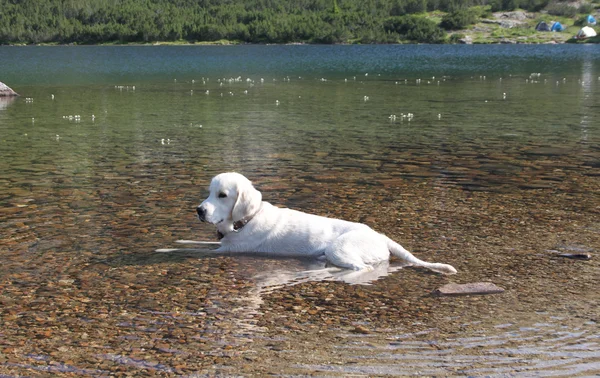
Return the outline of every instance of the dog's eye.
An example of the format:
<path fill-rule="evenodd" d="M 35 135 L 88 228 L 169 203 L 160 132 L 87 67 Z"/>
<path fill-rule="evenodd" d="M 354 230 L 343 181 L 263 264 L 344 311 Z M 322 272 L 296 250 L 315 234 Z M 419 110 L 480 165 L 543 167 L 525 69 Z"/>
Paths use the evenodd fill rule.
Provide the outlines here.
<path fill-rule="evenodd" d="M 226 198 L 227 196 L 227 194 L 223 192 L 221 192 L 218 194 L 218 198 Z"/>

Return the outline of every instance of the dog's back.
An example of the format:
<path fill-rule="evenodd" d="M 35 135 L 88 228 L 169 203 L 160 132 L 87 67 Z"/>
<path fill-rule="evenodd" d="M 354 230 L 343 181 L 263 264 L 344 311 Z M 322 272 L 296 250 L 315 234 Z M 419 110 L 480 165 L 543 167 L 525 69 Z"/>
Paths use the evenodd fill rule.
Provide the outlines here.
<path fill-rule="evenodd" d="M 326 248 L 334 239 L 347 232 L 354 230 L 371 230 L 367 225 L 315 215 L 287 208 L 279 208 L 267 202 L 263 202 L 261 211 L 257 214 L 254 220 L 238 233 L 229 235 L 221 241 L 225 246 L 229 245 L 228 250 L 235 251 L 251 250 L 257 252 L 274 253 L 292 256 L 316 256 L 323 255 Z"/>

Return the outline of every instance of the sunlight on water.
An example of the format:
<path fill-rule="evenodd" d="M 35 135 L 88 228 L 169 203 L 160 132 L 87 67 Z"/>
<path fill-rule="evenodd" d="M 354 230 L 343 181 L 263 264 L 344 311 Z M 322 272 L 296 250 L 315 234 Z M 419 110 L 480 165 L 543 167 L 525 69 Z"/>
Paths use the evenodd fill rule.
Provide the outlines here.
<path fill-rule="evenodd" d="M 427 332 L 419 334 L 404 334 L 385 345 L 372 344 L 368 335 L 361 341 L 341 347 L 354 354 L 359 363 L 350 366 L 300 365 L 298 367 L 307 371 L 334 372 L 346 374 L 380 374 L 398 375 L 398 364 L 402 364 L 403 374 L 435 375 L 442 374 L 455 374 L 467 376 L 479 376 L 500 377 L 516 375 L 552 377 L 556 376 L 596 374 L 600 369 L 600 337 L 595 329 L 596 324 L 588 323 L 574 330 L 554 322 L 520 330 L 515 324 L 506 324 L 496 327 L 504 331 L 494 335 L 482 335 L 477 337 L 449 339 L 445 341 L 421 340 L 427 337 Z M 367 359 L 373 361 L 369 364 L 363 364 L 359 361 Z"/>

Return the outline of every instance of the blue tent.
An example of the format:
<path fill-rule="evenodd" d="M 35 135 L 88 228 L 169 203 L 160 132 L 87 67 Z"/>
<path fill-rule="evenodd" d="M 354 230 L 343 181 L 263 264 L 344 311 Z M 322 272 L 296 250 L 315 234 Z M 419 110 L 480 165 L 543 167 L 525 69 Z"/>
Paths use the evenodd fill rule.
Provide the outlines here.
<path fill-rule="evenodd" d="M 588 15 L 585 20 L 586 23 L 587 21 L 587 24 L 592 25 L 596 25 L 596 20 L 592 15 Z"/>
<path fill-rule="evenodd" d="M 560 22 L 556 22 L 552 25 L 551 30 L 553 32 L 560 32 L 565 30 L 566 29 Z"/>

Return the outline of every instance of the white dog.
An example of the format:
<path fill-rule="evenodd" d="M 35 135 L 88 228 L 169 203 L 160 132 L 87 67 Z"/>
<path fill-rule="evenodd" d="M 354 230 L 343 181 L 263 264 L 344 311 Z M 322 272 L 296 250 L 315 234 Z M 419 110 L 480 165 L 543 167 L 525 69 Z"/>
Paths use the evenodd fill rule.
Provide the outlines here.
<path fill-rule="evenodd" d="M 269 203 L 262 201 L 262 195 L 245 176 L 237 173 L 221 173 L 211 180 L 209 197 L 196 208 L 199 219 L 216 225 L 221 242 L 217 252 L 251 252 L 268 253 L 281 256 L 324 257 L 331 263 L 339 267 L 357 270 L 371 270 L 373 264 L 389 259 L 390 253 L 414 265 L 425 267 L 444 274 L 456 274 L 456 269 L 450 265 L 422 261 L 394 241 L 363 224 L 309 214 L 294 210 L 276 207 Z"/>

